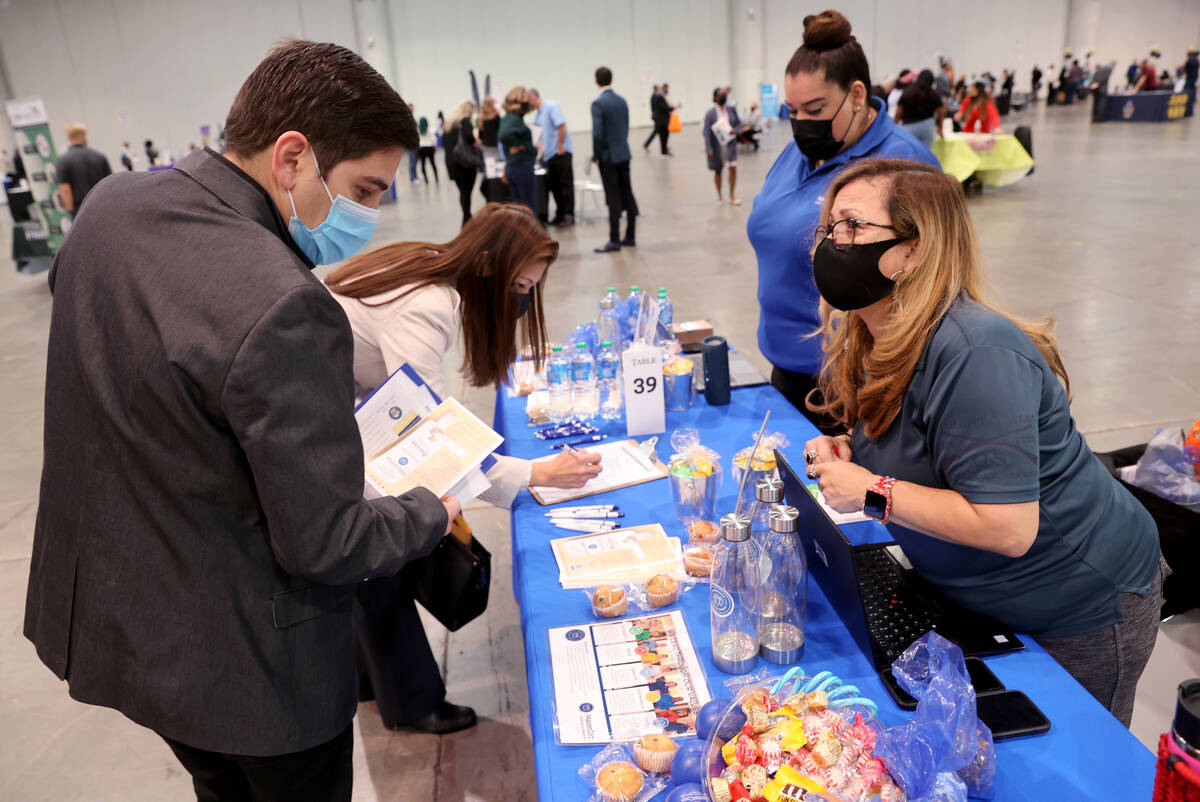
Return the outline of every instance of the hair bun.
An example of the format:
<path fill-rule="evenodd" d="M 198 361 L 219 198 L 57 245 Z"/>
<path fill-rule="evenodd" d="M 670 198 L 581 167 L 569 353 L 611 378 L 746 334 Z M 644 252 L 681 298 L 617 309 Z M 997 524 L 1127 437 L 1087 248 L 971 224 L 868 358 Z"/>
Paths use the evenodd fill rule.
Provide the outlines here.
<path fill-rule="evenodd" d="M 804 22 L 803 46 L 812 50 L 823 51 L 842 47 L 853 39 L 851 23 L 839 12 L 835 10 L 827 10 L 818 14 L 805 17 Z"/>

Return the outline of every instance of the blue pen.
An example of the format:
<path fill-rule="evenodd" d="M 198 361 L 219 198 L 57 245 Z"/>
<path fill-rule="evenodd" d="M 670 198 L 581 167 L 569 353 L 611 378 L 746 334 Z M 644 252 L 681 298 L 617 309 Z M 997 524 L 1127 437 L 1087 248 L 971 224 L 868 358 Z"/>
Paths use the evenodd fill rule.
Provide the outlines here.
<path fill-rule="evenodd" d="M 590 435 L 590 437 L 563 444 L 555 444 L 550 447 L 555 448 L 572 448 L 590 445 L 590 444 L 601 441 L 607 438 L 607 435 L 600 434 Z"/>

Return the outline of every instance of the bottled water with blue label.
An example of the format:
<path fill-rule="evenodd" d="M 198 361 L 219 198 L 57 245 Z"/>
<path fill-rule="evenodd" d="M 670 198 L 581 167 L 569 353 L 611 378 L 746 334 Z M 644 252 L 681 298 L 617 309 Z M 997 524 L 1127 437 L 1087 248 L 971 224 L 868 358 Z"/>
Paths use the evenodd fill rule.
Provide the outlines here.
<path fill-rule="evenodd" d="M 597 361 L 601 417 L 607 420 L 617 419 L 621 417 L 623 404 L 620 377 L 620 358 L 616 352 L 611 341 L 605 340 L 602 344 L 602 349 Z"/>
<path fill-rule="evenodd" d="M 596 363 L 586 343 L 579 342 L 571 361 L 571 376 L 573 388 L 573 416 L 580 421 L 589 421 L 596 417 L 598 410 L 598 389 Z"/>
<path fill-rule="evenodd" d="M 617 318 L 616 307 L 620 300 L 615 286 L 611 286 L 599 303 L 599 316 L 597 322 L 598 333 L 601 341 L 618 342 L 620 333 L 619 322 Z"/>
<path fill-rule="evenodd" d="M 549 397 L 548 402 L 548 419 L 554 423 L 559 423 L 569 419 L 572 413 L 573 401 L 571 369 L 571 364 L 564 353 L 561 344 L 552 347 L 552 354 L 547 363 L 547 380 Z"/>
<path fill-rule="evenodd" d="M 658 289 L 659 315 L 659 320 L 665 329 L 668 335 L 673 334 L 673 328 L 674 312 L 673 303 L 667 294 L 665 286 Z"/>

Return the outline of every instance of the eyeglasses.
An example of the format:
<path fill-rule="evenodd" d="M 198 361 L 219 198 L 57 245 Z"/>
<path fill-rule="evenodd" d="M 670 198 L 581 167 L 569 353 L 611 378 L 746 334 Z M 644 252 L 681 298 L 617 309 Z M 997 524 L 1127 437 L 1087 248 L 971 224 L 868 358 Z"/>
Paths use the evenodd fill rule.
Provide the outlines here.
<path fill-rule="evenodd" d="M 823 225 L 816 228 L 814 235 L 814 241 L 818 243 L 827 238 L 831 239 L 835 248 L 839 250 L 845 250 L 854 245 L 857 233 L 861 228 L 872 227 L 897 231 L 893 226 L 850 218 L 846 218 L 829 225 Z"/>

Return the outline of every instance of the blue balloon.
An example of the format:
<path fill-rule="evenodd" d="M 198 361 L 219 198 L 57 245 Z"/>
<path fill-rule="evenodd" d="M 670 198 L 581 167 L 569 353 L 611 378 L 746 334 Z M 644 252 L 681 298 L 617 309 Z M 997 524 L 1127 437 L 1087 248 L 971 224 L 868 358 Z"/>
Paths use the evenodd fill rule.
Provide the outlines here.
<path fill-rule="evenodd" d="M 730 703 L 730 699 L 713 699 L 701 708 L 696 721 L 696 729 L 698 737 L 702 740 L 706 740 L 719 722 L 721 715 Z"/>
<path fill-rule="evenodd" d="M 703 786 L 697 783 L 688 783 L 675 787 L 668 795 L 665 802 L 709 802 L 709 797 Z"/>
<path fill-rule="evenodd" d="M 696 740 L 691 740 L 680 745 L 672 761 L 670 772 L 671 779 L 675 785 L 684 785 L 690 783 L 699 783 L 701 779 L 705 746 L 703 742 Z"/>

